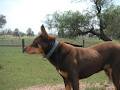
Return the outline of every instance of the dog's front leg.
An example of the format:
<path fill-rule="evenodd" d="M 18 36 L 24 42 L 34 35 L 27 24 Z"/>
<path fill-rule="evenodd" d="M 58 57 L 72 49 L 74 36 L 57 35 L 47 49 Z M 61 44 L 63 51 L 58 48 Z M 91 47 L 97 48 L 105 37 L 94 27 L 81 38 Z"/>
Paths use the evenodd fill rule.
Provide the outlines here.
<path fill-rule="evenodd" d="M 69 80 L 68 79 L 63 77 L 65 86 L 65 90 L 71 90 L 71 84 Z"/>
<path fill-rule="evenodd" d="M 58 72 L 62 77 L 64 81 L 65 86 L 65 90 L 71 90 L 71 84 L 69 79 L 68 78 L 68 73 L 64 71 L 58 69 L 57 72 L 58 70 Z"/>
<path fill-rule="evenodd" d="M 79 90 L 79 80 L 74 78 L 71 83 L 72 84 L 73 90 Z"/>
<path fill-rule="evenodd" d="M 71 75 L 70 79 L 73 90 L 79 90 L 79 79 L 77 75 L 76 74 L 72 74 L 74 75 Z"/>

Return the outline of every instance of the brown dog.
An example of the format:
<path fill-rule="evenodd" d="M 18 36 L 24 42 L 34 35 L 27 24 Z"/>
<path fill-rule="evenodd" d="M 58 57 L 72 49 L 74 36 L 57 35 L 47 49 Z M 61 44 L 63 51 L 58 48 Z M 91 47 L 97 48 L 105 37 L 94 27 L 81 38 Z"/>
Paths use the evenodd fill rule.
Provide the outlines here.
<path fill-rule="evenodd" d="M 86 48 L 83 48 L 72 45 L 66 43 L 60 42 L 57 41 L 55 37 L 48 35 L 43 25 L 42 24 L 41 29 L 42 33 L 38 37 L 34 39 L 33 43 L 29 46 L 25 48 L 25 51 L 30 54 L 43 54 L 56 68 L 56 69 L 61 76 L 63 77 L 65 85 L 65 89 L 67 90 L 71 90 L 72 87 L 73 89 L 74 90 L 79 90 L 79 79 L 87 78 L 88 77 L 102 70 L 104 70 L 110 79 L 112 79 L 113 82 L 117 90 L 120 90 L 120 46 L 119 44 L 115 44 L 111 42 L 107 42 L 94 46 Z"/>

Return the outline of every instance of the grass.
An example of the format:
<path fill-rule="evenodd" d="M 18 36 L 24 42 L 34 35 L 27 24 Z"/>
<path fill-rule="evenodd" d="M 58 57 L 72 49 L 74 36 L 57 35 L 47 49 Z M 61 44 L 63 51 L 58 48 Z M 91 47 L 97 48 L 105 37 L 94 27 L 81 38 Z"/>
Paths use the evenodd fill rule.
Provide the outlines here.
<path fill-rule="evenodd" d="M 71 42 L 75 44 L 82 45 L 83 45 L 83 39 L 85 44 L 84 46 L 87 47 L 92 45 L 97 44 L 101 42 L 102 42 L 104 41 L 97 39 L 99 38 L 86 37 L 82 38 L 84 37 L 79 37 L 71 39 L 67 38 L 66 39 L 64 38 L 59 39 L 62 41 Z"/>
<path fill-rule="evenodd" d="M 57 74 L 55 70 L 51 64 L 49 64 L 47 60 L 45 61 L 42 60 L 44 59 L 37 55 L 29 55 L 21 53 L 21 48 L 5 47 L 0 47 L 0 67 L 1 65 L 0 74 L 0 90 L 16 90 L 16 89 L 28 86 L 39 84 L 46 84 L 50 83 L 54 84 L 56 83 L 60 83 L 61 81 L 58 74 Z"/>
<path fill-rule="evenodd" d="M 23 54 L 21 48 L 19 47 L 0 47 L 0 90 L 15 90 L 17 89 L 31 86 L 36 85 L 52 84 L 63 83 L 62 79 L 58 74 L 53 66 L 45 59 L 44 59 L 39 55 L 31 55 Z M 95 83 L 99 82 L 100 83 L 104 83 L 107 79 L 105 75 L 104 76 L 104 72 L 100 72 L 100 73 L 94 75 L 86 79 L 82 80 L 84 82 L 91 83 Z M 86 46 L 92 45 L 91 44 L 89 40 L 88 40 L 89 44 L 86 44 Z M 100 41 L 96 40 L 96 42 L 94 39 L 93 43 L 97 43 Z"/>

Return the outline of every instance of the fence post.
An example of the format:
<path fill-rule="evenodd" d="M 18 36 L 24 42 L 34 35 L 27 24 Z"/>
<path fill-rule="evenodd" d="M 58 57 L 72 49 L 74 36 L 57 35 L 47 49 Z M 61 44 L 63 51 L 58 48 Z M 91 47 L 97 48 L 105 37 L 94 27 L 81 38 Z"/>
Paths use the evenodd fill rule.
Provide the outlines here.
<path fill-rule="evenodd" d="M 83 38 L 83 48 L 85 45 L 85 40 Z"/>
<path fill-rule="evenodd" d="M 22 39 L 22 51 L 24 54 L 24 50 L 25 44 L 24 39 Z"/>

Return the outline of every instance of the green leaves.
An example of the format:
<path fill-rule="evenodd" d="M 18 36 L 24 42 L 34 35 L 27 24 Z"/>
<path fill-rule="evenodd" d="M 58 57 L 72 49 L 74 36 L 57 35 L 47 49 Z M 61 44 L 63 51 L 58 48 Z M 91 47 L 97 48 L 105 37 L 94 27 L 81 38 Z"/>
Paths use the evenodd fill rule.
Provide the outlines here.
<path fill-rule="evenodd" d="M 111 36 L 115 38 L 120 38 L 120 29 L 119 31 L 120 27 L 120 6 L 111 6 L 111 7 L 104 11 L 103 15 L 104 21 L 105 19 L 106 29 L 106 33 L 107 33 Z"/>
<path fill-rule="evenodd" d="M 51 27 L 56 28 L 58 32 L 58 35 L 61 37 L 70 37 L 77 36 L 80 32 L 81 29 L 82 31 L 84 27 L 88 27 L 90 19 L 91 18 L 87 15 L 84 15 L 82 14 L 78 11 L 72 12 L 74 11 L 66 11 L 64 12 L 55 12 L 53 15 L 49 16 L 47 20 L 46 19 L 46 24 Z M 52 24 L 49 23 L 51 22 Z"/>
<path fill-rule="evenodd" d="M 2 27 L 7 23 L 6 18 L 4 15 L 0 15 L 0 28 L 4 28 Z"/>

